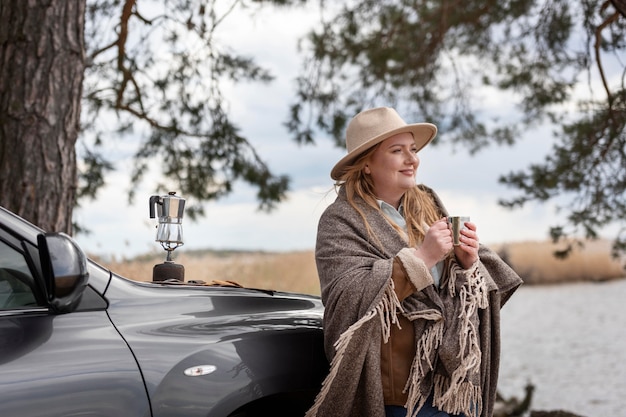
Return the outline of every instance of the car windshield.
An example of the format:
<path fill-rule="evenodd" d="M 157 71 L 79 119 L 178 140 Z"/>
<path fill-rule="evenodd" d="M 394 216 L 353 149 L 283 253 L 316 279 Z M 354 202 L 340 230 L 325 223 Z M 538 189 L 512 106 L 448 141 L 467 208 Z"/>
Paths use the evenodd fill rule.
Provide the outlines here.
<path fill-rule="evenodd" d="M 43 230 L 36 226 L 10 212 L 2 207 L 0 207 L 0 224 L 10 224 L 13 231 L 33 242 L 36 242 L 37 235 L 43 232 Z"/>

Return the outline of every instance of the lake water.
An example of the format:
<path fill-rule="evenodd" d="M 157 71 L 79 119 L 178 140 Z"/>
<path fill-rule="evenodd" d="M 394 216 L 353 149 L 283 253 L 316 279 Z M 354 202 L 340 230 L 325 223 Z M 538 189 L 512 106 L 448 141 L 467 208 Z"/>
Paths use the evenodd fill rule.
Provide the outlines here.
<path fill-rule="evenodd" d="M 502 309 L 502 352 L 499 391 L 506 397 L 515 396 L 519 398 L 524 396 L 524 386 L 529 382 L 536 385 L 531 406 L 531 410 L 564 410 L 587 417 L 609 416 L 614 417 L 626 417 L 626 279 L 601 283 L 582 283 L 546 286 L 522 286 Z"/>

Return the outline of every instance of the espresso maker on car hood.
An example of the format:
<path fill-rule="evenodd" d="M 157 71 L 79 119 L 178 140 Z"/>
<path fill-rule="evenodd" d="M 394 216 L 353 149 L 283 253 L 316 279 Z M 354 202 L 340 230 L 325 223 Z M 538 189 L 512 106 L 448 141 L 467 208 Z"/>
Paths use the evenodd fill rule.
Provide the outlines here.
<path fill-rule="evenodd" d="M 162 281 L 170 279 L 174 279 L 180 281 L 184 281 L 184 269 L 183 265 L 174 263 L 172 259 L 172 253 L 175 249 L 184 244 L 183 241 L 182 220 L 184 211 L 185 199 L 175 195 L 173 191 L 163 196 L 154 195 L 150 197 L 149 202 L 150 218 L 158 217 L 158 221 L 156 237 L 155 241 L 160 242 L 162 248 L 168 252 L 164 263 L 155 265 L 153 269 L 153 281 Z"/>

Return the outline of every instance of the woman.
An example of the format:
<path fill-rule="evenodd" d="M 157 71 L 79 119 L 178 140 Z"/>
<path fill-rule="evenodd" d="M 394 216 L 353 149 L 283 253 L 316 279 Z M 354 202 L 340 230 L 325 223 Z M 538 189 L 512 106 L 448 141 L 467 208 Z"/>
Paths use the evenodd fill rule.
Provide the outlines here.
<path fill-rule="evenodd" d="M 374 108 L 359 113 L 349 123 L 346 135 L 347 153 L 330 172 L 339 187 L 337 200 L 322 213 L 318 228 L 316 259 L 325 311 L 324 324 L 326 354 L 331 362 L 331 369 L 313 406 L 306 416 L 415 416 L 491 416 L 495 399 L 499 357 L 499 310 L 522 280 L 496 254 L 479 244 L 476 225 L 466 221 L 459 246 L 454 246 L 446 219 L 447 211 L 433 191 L 414 182 L 419 160 L 417 153 L 433 139 L 437 131 L 434 125 L 426 123 L 406 124 L 393 108 Z"/>

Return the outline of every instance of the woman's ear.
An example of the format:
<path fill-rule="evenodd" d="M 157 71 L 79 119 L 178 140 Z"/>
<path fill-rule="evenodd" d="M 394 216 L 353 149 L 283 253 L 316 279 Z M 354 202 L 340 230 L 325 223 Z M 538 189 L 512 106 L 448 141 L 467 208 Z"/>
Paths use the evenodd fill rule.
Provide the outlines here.
<path fill-rule="evenodd" d="M 369 174 L 367 175 L 371 174 L 371 171 L 368 165 L 367 164 L 364 166 L 364 170 L 365 174 Z"/>

